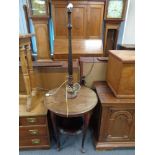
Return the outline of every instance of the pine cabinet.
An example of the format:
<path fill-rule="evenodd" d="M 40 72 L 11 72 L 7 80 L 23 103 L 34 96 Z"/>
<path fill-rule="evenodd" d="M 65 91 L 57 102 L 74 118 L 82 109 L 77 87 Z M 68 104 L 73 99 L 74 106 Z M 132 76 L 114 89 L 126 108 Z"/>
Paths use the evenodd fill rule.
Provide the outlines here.
<path fill-rule="evenodd" d="M 135 96 L 135 51 L 125 50 L 110 50 L 109 53 L 109 58 L 107 70 L 107 81 L 108 85 L 111 89 L 114 94 L 117 98 L 134 98 Z"/>

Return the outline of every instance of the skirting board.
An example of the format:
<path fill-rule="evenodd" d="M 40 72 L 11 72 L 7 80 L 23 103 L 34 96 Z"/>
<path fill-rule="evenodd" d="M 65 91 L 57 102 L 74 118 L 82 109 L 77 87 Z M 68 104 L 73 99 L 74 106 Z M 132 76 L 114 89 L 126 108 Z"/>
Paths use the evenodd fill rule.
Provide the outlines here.
<path fill-rule="evenodd" d="M 95 140 L 95 149 L 98 150 L 110 150 L 116 148 L 124 148 L 135 147 L 135 142 L 131 141 L 132 142 L 96 142 Z"/>

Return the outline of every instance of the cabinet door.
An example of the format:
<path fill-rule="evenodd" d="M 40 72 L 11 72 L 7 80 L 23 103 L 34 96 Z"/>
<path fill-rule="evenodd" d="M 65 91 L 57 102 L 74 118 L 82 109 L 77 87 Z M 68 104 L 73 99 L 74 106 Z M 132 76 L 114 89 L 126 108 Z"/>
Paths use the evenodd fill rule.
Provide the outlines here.
<path fill-rule="evenodd" d="M 61 39 L 67 38 L 68 34 L 68 27 L 67 29 L 68 21 L 68 16 L 66 6 L 67 6 L 67 2 L 63 1 L 59 2 L 53 2 L 52 7 L 52 14 L 54 25 L 55 34 L 55 38 L 63 38 Z M 72 18 L 72 38 L 85 38 L 86 36 L 86 5 L 75 2 L 73 2 L 74 8 L 73 7 Z"/>
<path fill-rule="evenodd" d="M 72 37 L 75 38 L 85 38 L 86 24 L 86 5 L 74 4 L 74 9 L 72 13 L 72 27 L 73 25 L 72 30 Z"/>
<path fill-rule="evenodd" d="M 97 38 L 101 38 L 102 30 L 103 16 L 104 8 L 104 4 L 99 5 L 93 4 L 95 5 L 88 5 L 87 10 L 87 38 L 93 38 L 91 39 L 95 38 L 93 39 Z"/>
<path fill-rule="evenodd" d="M 124 109 L 114 108 L 110 107 L 108 111 L 107 124 L 104 137 L 104 141 L 131 141 L 132 137 L 134 120 L 133 116 L 134 114 L 134 110 L 132 109 L 127 109 L 129 110 Z"/>
<path fill-rule="evenodd" d="M 54 33 L 56 39 L 59 38 L 65 38 L 63 39 L 67 38 L 67 13 L 66 9 L 67 3 L 65 2 L 59 4 L 59 3 L 57 4 L 56 2 L 52 4 L 52 15 L 54 26 L 54 31 L 55 35 Z"/>

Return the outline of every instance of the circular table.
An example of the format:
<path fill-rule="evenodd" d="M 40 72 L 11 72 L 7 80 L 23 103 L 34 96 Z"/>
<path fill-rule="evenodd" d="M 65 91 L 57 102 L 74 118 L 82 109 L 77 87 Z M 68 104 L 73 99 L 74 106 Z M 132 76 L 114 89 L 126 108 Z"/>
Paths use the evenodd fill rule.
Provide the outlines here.
<path fill-rule="evenodd" d="M 84 147 L 84 143 L 89 122 L 92 110 L 96 105 L 98 100 L 95 92 L 89 88 L 82 86 L 76 98 L 70 99 L 69 98 L 66 105 L 66 98 L 65 93 L 66 89 L 64 87 L 60 88 L 58 92 L 56 94 L 48 96 L 45 96 L 45 100 L 44 101 L 46 106 L 50 112 L 51 118 L 52 123 L 54 131 L 56 137 L 57 145 L 57 149 L 60 150 L 60 146 L 59 131 L 57 127 L 56 121 L 55 117 L 56 115 L 64 117 L 77 117 L 81 116 L 83 119 L 83 133 L 81 151 L 84 152 L 85 152 Z M 51 91 L 47 92 L 50 94 L 54 92 L 52 89 Z M 68 113 L 67 110 L 67 103 L 68 105 Z"/>

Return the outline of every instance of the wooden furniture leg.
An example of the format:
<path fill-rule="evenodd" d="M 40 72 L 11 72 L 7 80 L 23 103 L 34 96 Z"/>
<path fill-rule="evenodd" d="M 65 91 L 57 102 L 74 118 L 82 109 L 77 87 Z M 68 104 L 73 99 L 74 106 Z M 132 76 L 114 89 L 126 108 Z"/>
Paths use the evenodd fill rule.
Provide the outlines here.
<path fill-rule="evenodd" d="M 84 153 L 86 152 L 84 148 L 84 144 L 85 140 L 88 127 L 91 114 L 89 111 L 88 113 L 84 114 L 83 119 L 83 135 L 82 139 L 81 152 Z"/>
<path fill-rule="evenodd" d="M 30 45 L 27 45 L 25 46 L 27 59 L 28 69 L 31 81 L 30 80 L 31 84 L 32 92 L 32 96 L 35 96 L 36 94 L 37 89 L 36 91 L 36 85 L 34 73 L 33 68 L 32 56 L 31 49 Z"/>
<path fill-rule="evenodd" d="M 52 112 L 50 112 L 51 119 L 54 131 L 54 133 L 56 140 L 57 146 L 57 150 L 60 151 L 60 144 L 59 133 L 56 122 L 56 117 L 54 113 Z"/>
<path fill-rule="evenodd" d="M 31 102 L 32 98 L 31 93 L 31 84 L 29 75 L 27 67 L 27 63 L 25 57 L 25 48 L 26 47 L 22 46 L 20 48 L 20 53 L 21 65 L 24 79 L 27 95 L 27 99 L 26 110 L 29 111 L 31 110 Z"/>

